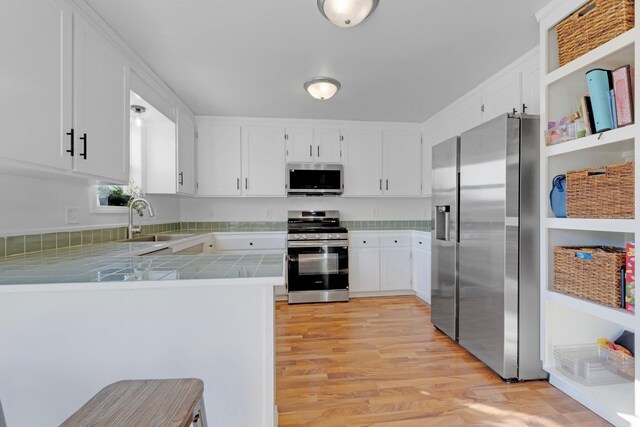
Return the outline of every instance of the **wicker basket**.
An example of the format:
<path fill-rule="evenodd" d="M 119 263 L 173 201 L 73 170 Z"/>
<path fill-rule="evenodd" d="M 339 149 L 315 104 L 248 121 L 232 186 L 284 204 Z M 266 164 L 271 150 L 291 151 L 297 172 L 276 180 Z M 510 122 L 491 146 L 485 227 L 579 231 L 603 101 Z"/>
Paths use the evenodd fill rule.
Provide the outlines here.
<path fill-rule="evenodd" d="M 591 168 L 567 172 L 566 177 L 567 182 L 566 193 L 567 217 L 572 218 L 634 219 L 634 161 L 596 168 Z"/>
<path fill-rule="evenodd" d="M 601 45 L 634 27 L 634 0 L 592 0 L 557 24 L 557 30 L 559 65 L 563 65 Z"/>
<path fill-rule="evenodd" d="M 621 272 L 625 265 L 625 248 L 609 247 L 554 247 L 554 291 L 574 296 L 609 306 L 619 308 L 621 304 L 621 293 L 620 288 Z"/>

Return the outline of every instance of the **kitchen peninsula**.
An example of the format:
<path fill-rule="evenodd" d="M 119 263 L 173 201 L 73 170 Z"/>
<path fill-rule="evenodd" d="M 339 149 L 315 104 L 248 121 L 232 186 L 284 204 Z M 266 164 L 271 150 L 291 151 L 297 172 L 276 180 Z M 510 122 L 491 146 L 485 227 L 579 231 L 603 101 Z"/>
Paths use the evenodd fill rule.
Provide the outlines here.
<path fill-rule="evenodd" d="M 182 247 L 206 246 L 213 233 L 203 233 L 169 241 L 133 243 L 115 242 L 49 251 L 0 260 L 0 373 L 5 389 L 3 404 L 9 425 L 58 425 L 105 385 L 124 379 L 198 377 L 205 382 L 204 402 L 211 425 L 273 426 L 275 422 L 274 367 L 274 286 L 284 285 L 283 254 L 188 254 Z"/>

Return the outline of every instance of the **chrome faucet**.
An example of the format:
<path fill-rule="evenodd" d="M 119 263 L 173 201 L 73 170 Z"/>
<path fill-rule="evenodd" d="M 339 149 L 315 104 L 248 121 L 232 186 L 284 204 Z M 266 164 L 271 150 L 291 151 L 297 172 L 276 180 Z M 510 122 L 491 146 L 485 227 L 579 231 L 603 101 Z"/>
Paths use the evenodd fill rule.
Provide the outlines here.
<path fill-rule="evenodd" d="M 129 216 L 128 235 L 128 239 L 132 239 L 135 232 L 136 233 L 141 233 L 141 226 L 133 227 L 133 208 L 136 203 L 142 203 L 147 205 L 150 218 L 155 216 L 152 206 L 149 201 L 143 198 L 135 198 L 130 201 L 129 206 Z"/>

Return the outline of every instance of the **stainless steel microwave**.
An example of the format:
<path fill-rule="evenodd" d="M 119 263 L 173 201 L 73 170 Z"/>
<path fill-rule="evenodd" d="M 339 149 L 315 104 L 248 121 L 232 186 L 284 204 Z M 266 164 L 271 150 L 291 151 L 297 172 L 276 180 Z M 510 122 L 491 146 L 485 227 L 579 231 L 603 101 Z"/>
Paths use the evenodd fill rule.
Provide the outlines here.
<path fill-rule="evenodd" d="M 343 166 L 338 164 L 318 164 L 310 163 L 308 164 L 288 164 L 286 174 L 287 195 L 292 196 L 334 196 L 341 195 L 343 191 Z"/>

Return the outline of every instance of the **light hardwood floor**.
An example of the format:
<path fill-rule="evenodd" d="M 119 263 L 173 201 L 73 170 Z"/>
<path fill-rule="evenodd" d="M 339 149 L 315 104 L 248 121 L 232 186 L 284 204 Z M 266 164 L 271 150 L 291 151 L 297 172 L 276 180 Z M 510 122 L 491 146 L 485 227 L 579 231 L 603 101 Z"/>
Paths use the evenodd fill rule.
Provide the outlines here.
<path fill-rule="evenodd" d="M 279 301 L 276 306 L 276 394 L 280 426 L 392 426 L 396 427 L 441 426 L 558 426 L 564 425 L 601 426 L 609 424 L 543 380 L 507 385 L 487 367 L 430 325 L 430 307 L 414 296 L 404 297 L 352 299 L 349 303 L 292 305 Z"/>

